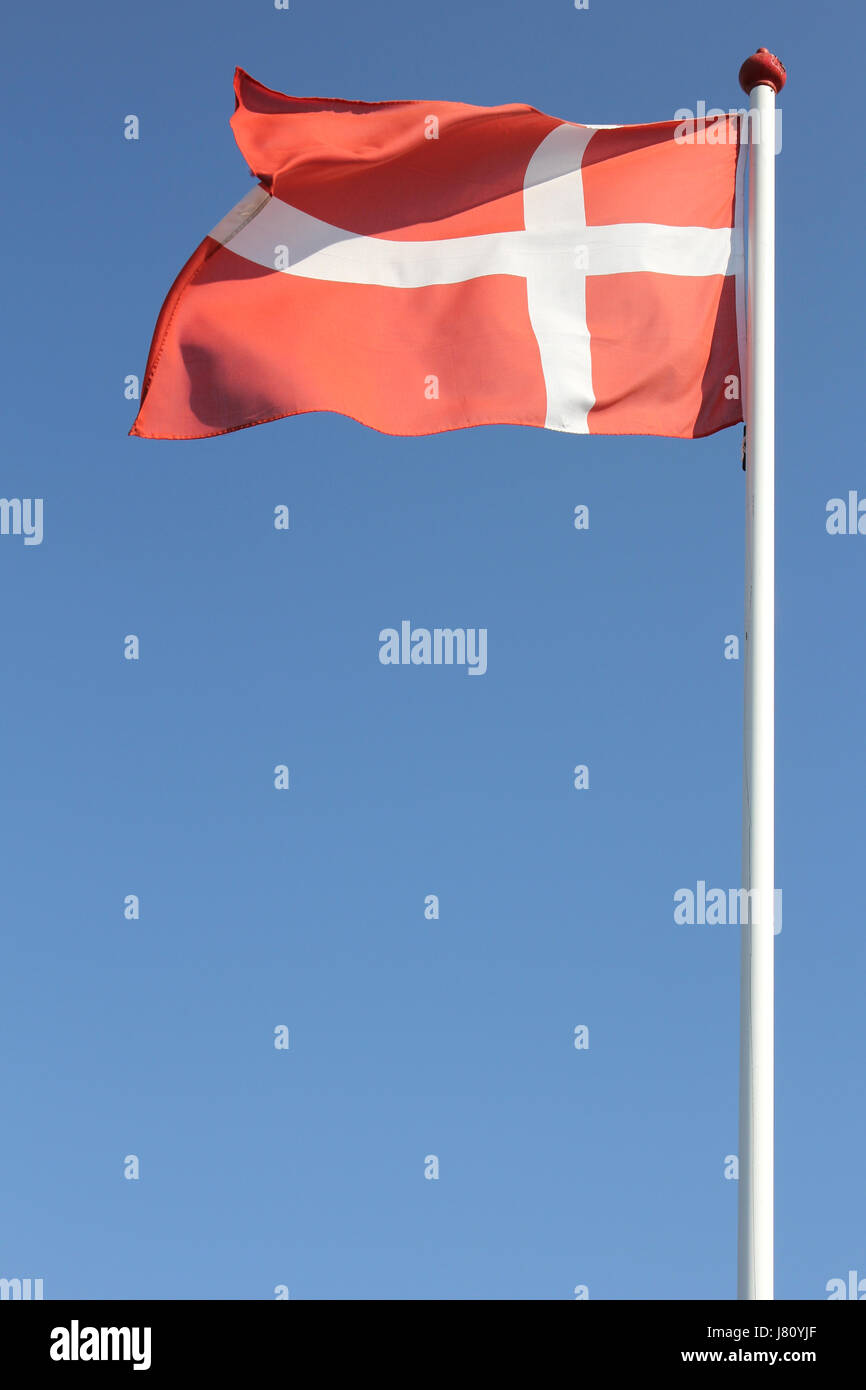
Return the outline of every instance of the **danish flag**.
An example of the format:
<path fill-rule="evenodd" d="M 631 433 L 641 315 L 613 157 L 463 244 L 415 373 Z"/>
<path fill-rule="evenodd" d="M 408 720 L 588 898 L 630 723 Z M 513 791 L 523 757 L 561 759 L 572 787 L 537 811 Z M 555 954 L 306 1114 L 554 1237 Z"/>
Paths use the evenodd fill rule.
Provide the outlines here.
<path fill-rule="evenodd" d="M 431 101 L 367 102 L 285 96 L 236 70 L 233 131 L 257 184 L 204 239 L 170 289 L 156 326 L 132 434 L 150 438 L 202 438 L 310 411 L 335 411 L 388 434 L 419 435 L 483 424 L 520 424 L 576 433 L 701 437 L 742 421 L 743 266 L 741 142 L 736 112 L 702 128 L 672 121 L 632 126 L 593 126 L 558 120 L 525 105 L 486 107 Z"/>

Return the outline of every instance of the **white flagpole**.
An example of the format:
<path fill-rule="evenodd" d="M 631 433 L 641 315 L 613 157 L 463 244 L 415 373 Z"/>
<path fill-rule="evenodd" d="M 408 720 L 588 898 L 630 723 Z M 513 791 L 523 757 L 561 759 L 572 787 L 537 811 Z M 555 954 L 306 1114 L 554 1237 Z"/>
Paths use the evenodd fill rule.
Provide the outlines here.
<path fill-rule="evenodd" d="M 740 69 L 740 84 L 750 96 L 749 131 L 749 195 L 746 420 L 746 570 L 745 593 L 743 840 L 743 880 L 748 906 L 742 921 L 739 1126 L 738 1299 L 771 1301 L 774 1297 L 774 599 L 774 371 L 775 97 L 785 83 L 785 67 L 765 49 L 759 49 Z"/>

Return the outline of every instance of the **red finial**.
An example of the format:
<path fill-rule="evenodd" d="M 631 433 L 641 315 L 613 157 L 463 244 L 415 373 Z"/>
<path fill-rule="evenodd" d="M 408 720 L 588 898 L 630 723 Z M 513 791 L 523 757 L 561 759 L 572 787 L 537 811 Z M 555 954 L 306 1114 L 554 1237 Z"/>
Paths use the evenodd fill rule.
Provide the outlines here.
<path fill-rule="evenodd" d="M 739 74 L 739 82 L 745 92 L 750 93 L 757 85 L 770 85 L 778 95 L 786 81 L 786 70 L 780 59 L 765 48 L 760 48 L 742 64 Z"/>

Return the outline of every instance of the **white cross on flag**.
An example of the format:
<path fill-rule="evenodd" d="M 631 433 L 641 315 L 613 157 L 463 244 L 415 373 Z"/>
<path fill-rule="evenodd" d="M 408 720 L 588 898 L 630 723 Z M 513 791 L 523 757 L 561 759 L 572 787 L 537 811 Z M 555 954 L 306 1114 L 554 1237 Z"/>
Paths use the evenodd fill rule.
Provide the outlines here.
<path fill-rule="evenodd" d="M 377 103 L 288 97 L 235 72 L 234 136 L 258 183 L 199 246 L 169 291 L 154 333 L 134 435 L 152 438 L 202 438 L 308 411 L 335 411 L 389 434 L 417 435 L 493 423 L 532 425 L 575 433 L 703 436 L 742 421 L 740 344 L 744 328 L 741 145 L 736 114 L 705 122 L 596 127 L 557 120 L 527 106 L 478 107 L 448 102 L 396 101 Z"/>

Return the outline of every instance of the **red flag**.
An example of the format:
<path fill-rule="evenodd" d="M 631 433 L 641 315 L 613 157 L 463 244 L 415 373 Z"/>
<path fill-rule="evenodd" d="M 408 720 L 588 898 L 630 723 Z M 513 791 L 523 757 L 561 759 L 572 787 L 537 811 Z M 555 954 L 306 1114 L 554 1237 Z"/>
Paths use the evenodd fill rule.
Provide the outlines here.
<path fill-rule="evenodd" d="M 402 101 L 375 103 L 284 96 L 236 70 L 233 134 L 258 184 L 206 237 L 173 284 L 156 325 L 133 434 L 150 438 L 201 438 L 308 411 L 333 410 L 389 434 L 419 435 L 492 422 L 531 425 L 578 433 L 703 436 L 741 421 L 742 241 L 738 118 L 734 114 L 703 126 L 673 121 L 639 126 L 593 127 L 557 120 L 527 106 L 477 107 L 448 102 Z"/>

